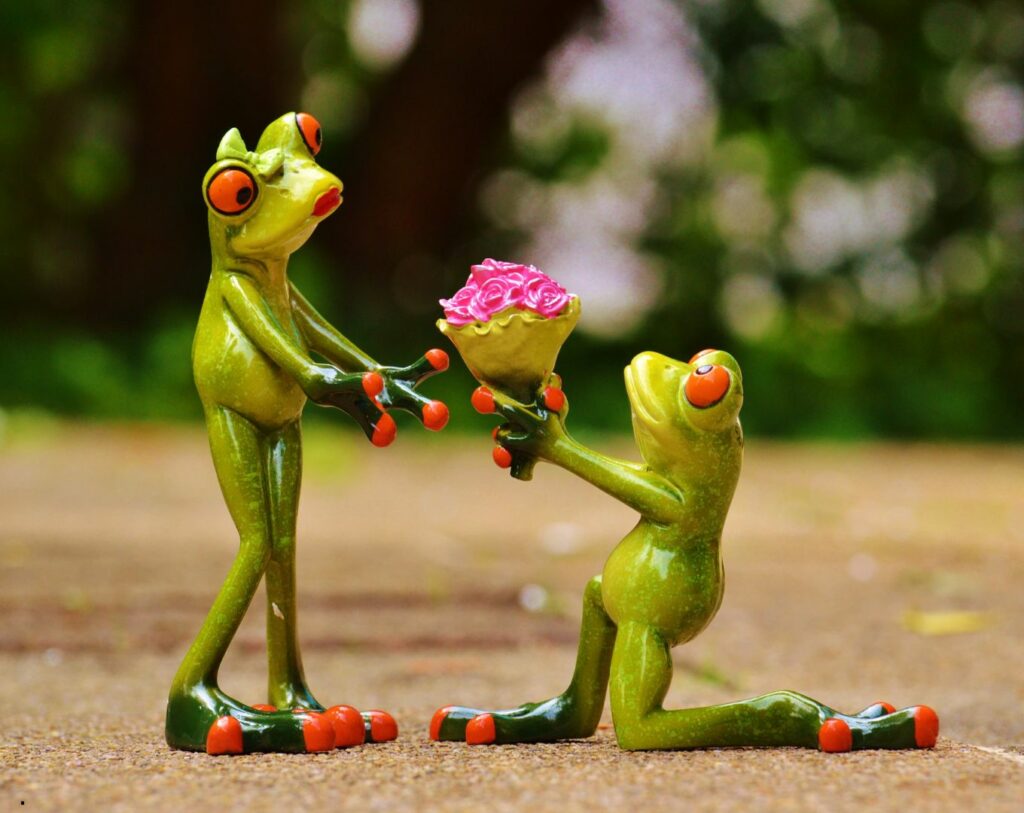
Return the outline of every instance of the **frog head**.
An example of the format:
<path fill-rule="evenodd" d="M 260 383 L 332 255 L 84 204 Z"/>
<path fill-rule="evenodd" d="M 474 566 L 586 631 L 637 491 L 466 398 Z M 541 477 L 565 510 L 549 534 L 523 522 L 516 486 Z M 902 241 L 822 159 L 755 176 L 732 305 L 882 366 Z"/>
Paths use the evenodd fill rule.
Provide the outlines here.
<path fill-rule="evenodd" d="M 743 402 L 742 374 L 739 365 L 728 352 L 705 349 L 685 363 L 654 352 L 644 352 L 635 357 L 625 371 L 626 386 L 632 409 L 634 432 L 643 457 L 651 468 L 669 476 L 674 472 L 706 470 L 724 455 L 728 458 L 741 452 L 743 440 L 738 416 Z"/>
<path fill-rule="evenodd" d="M 254 151 L 248 151 L 238 129 L 230 129 L 220 142 L 215 162 L 205 175 L 202 189 L 208 209 L 211 244 L 230 257 L 283 258 L 301 247 L 321 220 L 335 210 L 341 202 L 342 181 L 317 165 L 316 159 L 321 143 L 321 128 L 316 119 L 307 113 L 287 113 L 270 124 L 264 131 Z"/>

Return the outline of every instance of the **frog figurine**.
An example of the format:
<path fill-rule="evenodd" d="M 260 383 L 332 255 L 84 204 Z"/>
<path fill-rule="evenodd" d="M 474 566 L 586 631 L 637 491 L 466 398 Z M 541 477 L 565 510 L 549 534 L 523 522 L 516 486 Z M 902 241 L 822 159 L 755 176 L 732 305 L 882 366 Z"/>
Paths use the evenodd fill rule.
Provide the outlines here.
<path fill-rule="evenodd" d="M 612 552 L 601 575 L 591 580 L 585 588 L 580 639 L 575 670 L 566 692 L 547 701 L 494 712 L 448 705 L 435 713 L 430 726 L 431 739 L 478 744 L 540 742 L 592 736 L 599 723 L 609 682 L 614 730 L 620 748 L 631 750 L 682 749 L 722 746 L 800 746 L 838 752 L 856 749 L 930 747 L 937 741 L 938 717 L 924 705 L 898 710 L 887 703 L 875 703 L 856 714 L 847 715 L 791 690 L 775 692 L 749 700 L 699 708 L 665 709 L 662 705 L 672 678 L 671 648 L 695 638 L 713 619 L 723 599 L 722 531 L 740 472 L 744 442 L 738 417 L 743 400 L 742 374 L 736 360 L 726 352 L 706 349 L 684 363 L 650 351 L 636 356 L 624 373 L 642 464 L 613 459 L 581 445 L 565 431 L 566 403 L 557 375 L 531 405 L 519 404 L 497 390 L 474 393 L 477 410 L 496 413 L 507 422 L 496 431 L 495 462 L 507 468 L 513 455 L 525 455 L 563 467 L 636 510 L 642 518 Z"/>
<path fill-rule="evenodd" d="M 445 351 L 432 350 L 414 364 L 401 368 L 381 366 L 324 319 L 287 278 L 288 257 L 305 243 L 319 223 L 341 204 L 342 181 L 316 164 L 322 136 L 318 120 L 306 113 L 287 113 L 266 127 L 254 151 L 248 151 L 237 128 L 224 135 L 202 187 L 208 213 L 213 265 L 193 344 L 194 379 L 203 405 L 214 464 L 223 495 L 240 537 L 240 549 L 208 616 L 172 682 L 166 716 L 166 738 L 171 747 L 217 754 L 256 752 L 309 752 L 395 739 L 398 727 L 390 714 L 338 705 L 325 709 L 306 685 L 296 631 L 295 559 L 296 521 L 301 471 L 301 415 L 307 399 L 345 411 L 355 419 L 375 446 L 387 446 L 397 435 L 389 407 L 415 413 L 429 430 L 441 430 L 449 418 L 445 404 L 422 397 L 414 387 L 449 365 Z M 262 578 L 267 578 L 268 704 L 245 705 L 218 688 L 218 669 Z"/>

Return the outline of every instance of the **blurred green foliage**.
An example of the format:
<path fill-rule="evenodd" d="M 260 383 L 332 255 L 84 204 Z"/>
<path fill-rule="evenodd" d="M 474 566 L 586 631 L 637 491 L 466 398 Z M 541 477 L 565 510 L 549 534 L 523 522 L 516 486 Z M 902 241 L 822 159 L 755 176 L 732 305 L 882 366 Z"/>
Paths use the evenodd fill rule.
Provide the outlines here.
<path fill-rule="evenodd" d="M 634 352 L 650 348 L 684 357 L 705 346 L 726 346 L 742 361 L 746 382 L 745 424 L 754 433 L 791 436 L 947 438 L 1024 437 L 1024 149 L 1016 116 L 1024 107 L 1024 13 L 1016 3 L 849 0 L 703 0 L 680 6 L 698 39 L 690 43 L 713 98 L 714 134 L 698 160 L 664 160 L 652 169 L 658 201 L 634 246 L 658 270 L 660 290 L 642 319 L 614 335 L 576 333 L 560 358 L 577 424 L 622 430 L 629 424 L 620 370 Z M 132 8 L 119 0 L 47 1 L 0 6 L 0 312 L 6 321 L 0 351 L 0 405 L 99 417 L 196 418 L 201 413 L 190 382 L 189 348 L 202 288 L 155 289 L 139 320 L 98 324 L 82 316 L 79 302 L 117 298 L 126 278 L 177 274 L 175 267 L 122 270 L 107 287 L 99 234 L 131 204 L 124 190 L 140 185 L 131 147 L 137 104 L 125 90 L 117 59 L 134 37 Z M 415 301 L 392 279 L 401 318 L 385 321 L 352 301 L 359 291 L 317 237 L 293 259 L 293 278 L 352 338 L 383 360 L 402 364 L 435 342 L 433 302 L 459 285 L 469 263 L 488 253 L 521 259 L 533 236 L 528 227 L 473 210 L 443 255 L 427 259 L 442 270 Z M 346 38 L 351 3 L 309 0 L 290 7 L 281 36 L 301 67 L 290 93 L 321 116 L 329 141 L 325 161 L 341 154 L 372 108 L 384 67 L 363 64 Z M 513 130 L 480 161 L 476 184 L 495 172 L 512 172 L 540 189 L 584 184 L 616 161 L 616 132 L 598 117 L 570 113 L 568 125 L 546 140 L 523 141 Z M 193 188 L 207 165 L 199 161 L 174 207 L 189 260 L 200 264 L 205 234 L 201 204 Z M 453 426 L 474 425 L 465 401 L 473 383 L 461 368 L 429 384 L 453 409 Z M 487 70 L 466 42 L 451 42 L 450 53 L 467 55 L 467 70 Z"/>

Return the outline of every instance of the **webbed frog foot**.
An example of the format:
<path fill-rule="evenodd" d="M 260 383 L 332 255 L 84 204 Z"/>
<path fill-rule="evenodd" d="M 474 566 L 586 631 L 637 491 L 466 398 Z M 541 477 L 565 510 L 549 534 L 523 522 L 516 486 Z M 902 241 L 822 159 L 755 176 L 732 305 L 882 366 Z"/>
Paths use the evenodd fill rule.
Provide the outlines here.
<path fill-rule="evenodd" d="M 939 719 L 934 710 L 927 706 L 916 706 L 896 711 L 888 703 L 877 703 L 853 717 L 838 715 L 826 719 L 819 729 L 818 738 L 819 749 L 826 752 L 836 753 L 854 750 L 875 749 L 931 748 L 936 744 L 939 728 Z M 876 714 L 876 707 L 881 707 L 882 713 Z"/>
<path fill-rule="evenodd" d="M 430 726 L 430 739 L 445 741 L 463 741 L 472 745 L 548 742 L 589 737 L 596 731 L 596 724 L 581 714 L 560 696 L 542 703 L 526 704 L 515 709 L 500 711 L 489 711 L 459 706 L 448 706 L 438 709 L 433 716 Z"/>
<path fill-rule="evenodd" d="M 345 748 L 363 744 L 388 742 L 397 738 L 398 726 L 393 716 L 384 711 L 376 709 L 362 712 L 350 705 L 338 704 L 325 709 L 309 696 L 311 701 L 291 708 L 292 713 L 320 713 L 330 721 L 334 731 L 334 747 Z M 252 708 L 270 712 L 279 710 L 273 705 L 257 705 Z"/>
<path fill-rule="evenodd" d="M 359 745 L 366 743 L 383 743 L 396 739 L 398 734 L 398 726 L 391 714 L 381 710 L 372 710 L 361 712 L 352 706 L 344 705 L 335 705 L 325 710 L 324 715 L 332 722 L 335 736 L 335 747 L 341 748 Z"/>
<path fill-rule="evenodd" d="M 237 754 L 260 752 L 308 753 L 328 751 L 335 747 L 335 730 L 332 721 L 326 714 L 306 709 L 280 711 L 271 706 L 248 706 L 227 695 L 215 687 L 201 686 L 171 698 L 167 710 L 166 737 L 170 746 L 185 750 L 204 751 L 212 755 Z"/>

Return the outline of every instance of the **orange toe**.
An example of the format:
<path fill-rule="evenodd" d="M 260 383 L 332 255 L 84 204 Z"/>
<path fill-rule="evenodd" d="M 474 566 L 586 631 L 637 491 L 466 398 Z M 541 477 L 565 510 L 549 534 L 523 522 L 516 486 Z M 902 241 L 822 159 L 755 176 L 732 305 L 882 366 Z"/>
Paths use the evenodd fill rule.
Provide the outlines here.
<path fill-rule="evenodd" d="M 331 721 L 334 729 L 335 739 L 335 747 L 343 748 L 359 745 L 365 743 L 365 724 L 361 715 L 358 710 L 351 706 L 345 705 L 337 705 L 327 709 L 324 713 Z"/>
<path fill-rule="evenodd" d="M 496 732 L 494 720 L 492 714 L 479 714 L 467 723 L 466 734 L 466 742 L 471 745 L 490 744 L 494 742 L 496 738 Z"/>
<path fill-rule="evenodd" d="M 449 411 L 446 405 L 442 401 L 434 400 L 423 406 L 422 411 L 423 422 L 425 427 L 432 431 L 439 431 L 445 427 L 449 419 Z"/>
<path fill-rule="evenodd" d="M 891 714 L 895 712 L 896 708 L 892 704 L 885 701 L 876 701 L 876 705 L 882 706 L 885 710 L 887 714 Z"/>
<path fill-rule="evenodd" d="M 936 744 L 939 728 L 939 719 L 935 711 L 927 706 L 918 706 L 914 714 L 915 742 L 919 748 L 931 748 Z"/>
<path fill-rule="evenodd" d="M 547 409 L 557 412 L 561 410 L 565 404 L 566 398 L 564 393 L 561 389 L 553 387 L 547 387 L 543 393 L 543 400 Z"/>
<path fill-rule="evenodd" d="M 438 371 L 442 371 L 447 369 L 450 363 L 448 354 L 443 350 L 435 348 L 426 352 L 425 356 L 433 368 Z"/>
<path fill-rule="evenodd" d="M 509 468 L 512 464 L 513 461 L 511 452 L 499 445 L 496 445 L 492 451 L 492 458 L 496 465 L 502 468 Z"/>
<path fill-rule="evenodd" d="M 364 374 L 362 378 L 362 384 L 364 392 L 371 398 L 374 398 L 382 392 L 384 388 L 384 380 L 380 373 L 373 371 L 369 371 Z"/>
<path fill-rule="evenodd" d="M 258 711 L 270 713 L 278 711 L 277 707 L 269 704 L 254 704 L 251 708 Z"/>
<path fill-rule="evenodd" d="M 392 716 L 388 713 L 380 710 L 371 710 L 367 712 L 370 718 L 370 732 L 373 742 L 388 742 L 396 739 L 398 735 L 398 727 L 396 722 Z"/>
<path fill-rule="evenodd" d="M 230 716 L 222 716 L 213 723 L 208 732 L 206 742 L 206 752 L 211 755 L 236 754 L 243 753 L 242 727 L 238 720 Z"/>
<path fill-rule="evenodd" d="M 829 718 L 822 725 L 818 733 L 819 746 L 822 751 L 831 753 L 846 752 L 852 750 L 852 733 L 847 723 L 837 718 Z"/>
<path fill-rule="evenodd" d="M 429 730 L 431 740 L 437 741 L 440 737 L 440 730 L 444 720 L 447 716 L 449 712 L 453 707 L 451 706 L 445 706 L 437 710 L 432 717 Z"/>
<path fill-rule="evenodd" d="M 335 736 L 332 721 L 324 714 L 317 712 L 307 712 L 303 721 L 303 736 L 307 752 L 320 752 L 332 750 L 335 745 Z"/>
<path fill-rule="evenodd" d="M 394 441 L 397 431 L 397 427 L 392 417 L 388 413 L 383 413 L 378 419 L 372 436 L 371 441 L 375 446 L 383 448 L 389 445 Z"/>
<path fill-rule="evenodd" d="M 496 407 L 493 393 L 485 386 L 479 386 L 473 392 L 471 396 L 471 404 L 480 414 L 490 414 L 496 412 Z"/>

